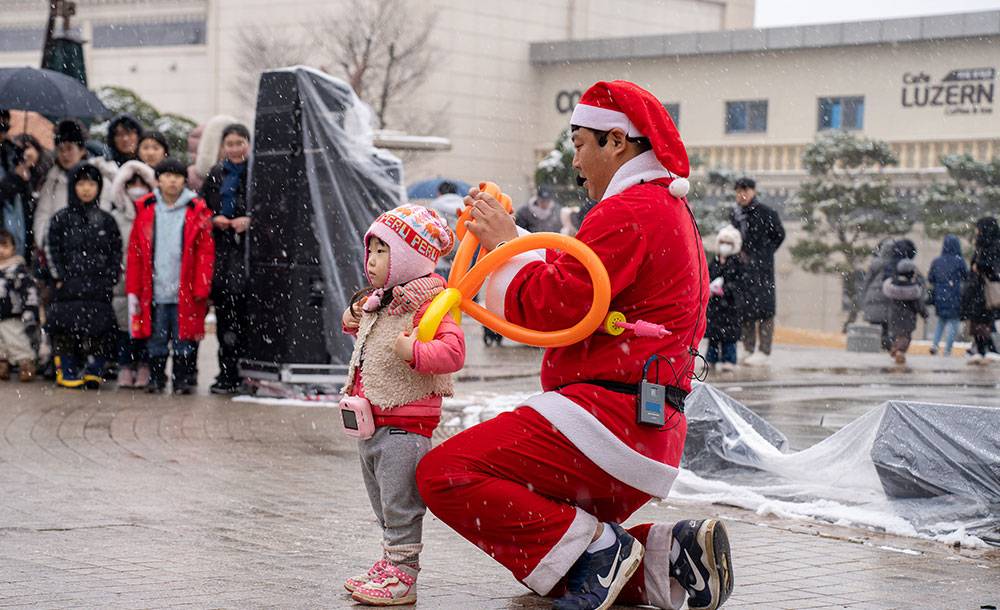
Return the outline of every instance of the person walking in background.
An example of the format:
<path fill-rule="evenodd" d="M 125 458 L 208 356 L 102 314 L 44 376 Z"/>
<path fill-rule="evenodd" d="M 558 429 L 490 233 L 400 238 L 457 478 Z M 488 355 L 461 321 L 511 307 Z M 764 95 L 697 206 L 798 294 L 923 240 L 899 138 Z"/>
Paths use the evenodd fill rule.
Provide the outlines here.
<path fill-rule="evenodd" d="M 16 253 L 14 235 L 0 227 L 0 380 L 6 381 L 10 378 L 11 366 L 16 365 L 19 370 L 19 378 L 21 382 L 29 382 L 35 377 L 35 353 L 32 343 L 38 324 L 38 296 L 35 284 L 24 258 Z"/>
<path fill-rule="evenodd" d="M 161 393 L 166 389 L 166 362 L 173 351 L 172 388 L 174 394 L 191 394 L 196 386 L 194 358 L 198 343 L 204 336 L 204 321 L 207 313 L 212 281 L 214 250 L 211 233 L 211 213 L 202 199 L 186 187 L 187 168 L 179 160 L 168 158 L 156 167 L 157 189 L 137 202 L 137 213 L 130 237 L 126 270 L 126 284 L 131 334 L 134 339 L 148 339 L 151 374 L 147 393 Z"/>
<path fill-rule="evenodd" d="M 741 258 L 746 270 L 744 281 L 746 298 L 742 332 L 742 337 L 747 356 L 744 363 L 751 366 L 767 365 L 772 345 L 776 307 L 775 269 L 774 258 L 775 253 L 785 239 L 785 231 L 777 212 L 760 202 L 757 196 L 755 181 L 747 176 L 737 180 L 735 184 L 736 205 L 731 212 L 731 223 L 740 231 L 742 238 Z"/>
<path fill-rule="evenodd" d="M 737 362 L 737 344 L 741 335 L 741 324 L 744 268 L 739 258 L 742 242 L 740 232 L 732 225 L 722 228 L 716 238 L 717 256 L 709 265 L 710 285 L 711 296 L 707 308 L 707 323 L 706 337 L 709 343 L 705 359 L 711 368 L 720 362 L 719 369 L 723 372 L 733 371 Z"/>
<path fill-rule="evenodd" d="M 892 276 L 884 280 L 882 287 L 883 293 L 891 300 L 888 327 L 889 333 L 893 340 L 891 355 L 897 364 L 904 364 L 906 360 L 906 353 L 910 345 L 912 334 L 916 327 L 916 318 L 918 314 L 925 318 L 928 316 L 925 301 L 925 280 L 919 273 L 913 260 L 905 257 L 897 263 L 896 270 Z"/>
<path fill-rule="evenodd" d="M 459 213 L 464 207 L 463 198 L 464 194 L 458 194 L 456 185 L 448 181 L 442 181 L 437 188 L 438 196 L 430 203 L 429 207 L 435 211 L 453 229 L 457 229 L 456 225 Z"/>
<path fill-rule="evenodd" d="M 1000 355 L 993 340 L 994 322 L 1000 314 L 1000 227 L 995 217 L 984 217 L 977 221 L 973 255 L 970 264 L 972 274 L 962 298 L 962 318 L 970 321 L 970 333 L 974 339 L 969 355 L 969 364 L 976 364 L 993 361 L 1000 361 Z"/>
<path fill-rule="evenodd" d="M 862 288 L 863 302 L 863 317 L 866 322 L 877 325 L 881 328 L 881 346 L 884 351 L 892 351 L 892 339 L 888 330 L 889 312 L 891 304 L 890 299 L 883 293 L 882 286 L 887 276 L 885 272 L 895 240 L 891 238 L 885 238 L 879 243 L 868 269 Z"/>
<path fill-rule="evenodd" d="M 961 254 L 961 245 L 957 236 L 947 234 L 944 239 L 941 254 L 933 260 L 927 277 L 931 289 L 932 301 L 938 318 L 934 336 L 930 350 L 931 355 L 937 355 L 943 334 L 945 338 L 945 348 L 941 355 L 950 356 L 960 321 L 960 311 L 962 282 L 968 278 L 968 268 Z"/>
<path fill-rule="evenodd" d="M 251 148 L 249 131 L 243 124 L 235 123 L 223 129 L 223 145 L 224 160 L 213 167 L 204 183 L 201 195 L 213 215 L 213 238 L 215 245 L 215 260 L 212 295 L 216 316 L 216 335 L 218 339 L 219 374 L 210 391 L 217 394 L 234 394 L 240 389 L 239 360 L 242 356 L 246 330 L 245 278 L 246 274 L 244 261 L 246 232 L 250 224 L 246 202 L 248 159 Z"/>
<path fill-rule="evenodd" d="M 518 209 L 515 216 L 515 224 L 531 233 L 542 232 L 553 232 L 558 233 L 562 230 L 561 207 L 555 200 L 554 191 L 550 185 L 539 185 L 536 191 L 536 195 L 530 199 L 528 203 Z"/>
<path fill-rule="evenodd" d="M 55 288 L 54 297 L 48 308 L 46 322 L 52 336 L 57 368 L 56 384 L 68 388 L 98 388 L 104 381 L 104 370 L 107 359 L 115 354 L 117 328 L 112 305 L 113 288 L 120 278 L 122 249 L 119 231 L 114 219 L 109 213 L 98 208 L 104 177 L 98 168 L 88 163 L 80 163 L 69 172 L 69 204 L 52 218 L 46 240 L 46 257 Z"/>

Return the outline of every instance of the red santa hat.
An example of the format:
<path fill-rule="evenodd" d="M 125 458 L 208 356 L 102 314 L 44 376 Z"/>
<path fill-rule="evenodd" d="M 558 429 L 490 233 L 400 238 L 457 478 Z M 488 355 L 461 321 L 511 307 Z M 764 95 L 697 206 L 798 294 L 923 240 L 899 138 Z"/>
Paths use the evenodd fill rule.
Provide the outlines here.
<path fill-rule="evenodd" d="M 687 178 L 690 172 L 688 155 L 675 125 L 662 103 L 651 93 L 631 82 L 617 80 L 609 82 L 597 82 L 584 93 L 572 114 L 571 125 L 603 131 L 619 128 L 630 138 L 646 138 L 651 143 L 654 155 L 667 171 L 675 176 L 669 187 L 671 194 L 679 198 L 685 197 L 691 187 Z"/>

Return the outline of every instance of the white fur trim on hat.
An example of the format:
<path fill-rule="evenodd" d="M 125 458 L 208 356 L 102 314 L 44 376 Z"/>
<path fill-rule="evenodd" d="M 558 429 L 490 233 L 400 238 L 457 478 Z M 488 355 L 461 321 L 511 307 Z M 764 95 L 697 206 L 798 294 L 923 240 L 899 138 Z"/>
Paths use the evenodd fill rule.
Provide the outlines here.
<path fill-rule="evenodd" d="M 634 126 L 625 113 L 619 111 L 582 104 L 577 104 L 571 117 L 570 124 L 575 126 L 584 127 L 601 131 L 608 131 L 618 128 L 625 132 L 628 137 L 644 137 L 642 133 Z"/>
<path fill-rule="evenodd" d="M 229 115 L 215 115 L 205 124 L 199 141 L 195 163 L 195 169 L 200 177 L 205 178 L 209 172 L 219 161 L 222 142 L 222 133 L 228 125 L 240 122 L 236 118 Z"/>

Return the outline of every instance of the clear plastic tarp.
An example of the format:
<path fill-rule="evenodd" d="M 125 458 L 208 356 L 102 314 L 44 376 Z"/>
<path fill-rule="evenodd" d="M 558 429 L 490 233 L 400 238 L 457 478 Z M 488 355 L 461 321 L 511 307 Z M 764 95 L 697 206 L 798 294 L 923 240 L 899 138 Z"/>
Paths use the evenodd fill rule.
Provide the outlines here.
<path fill-rule="evenodd" d="M 299 66 L 288 70 L 295 70 L 301 101 L 301 119 L 307 178 L 314 219 L 314 233 L 318 242 L 324 282 L 326 343 L 334 363 L 347 364 L 353 349 L 353 341 L 340 329 L 340 317 L 355 290 L 365 286 L 363 236 L 374 219 L 382 212 L 406 202 L 402 163 L 394 155 L 373 145 L 372 115 L 368 106 L 361 101 L 346 82 L 310 68 Z"/>
<path fill-rule="evenodd" d="M 860 417 L 822 441 L 802 451 L 789 451 L 786 437 L 752 411 L 710 384 L 699 384 L 685 401 L 689 430 L 679 479 L 671 496 L 729 504 L 786 517 L 810 517 L 840 524 L 868 527 L 899 535 L 915 536 L 973 545 L 1000 544 L 1000 410 L 995 408 L 896 401 L 887 402 Z"/>

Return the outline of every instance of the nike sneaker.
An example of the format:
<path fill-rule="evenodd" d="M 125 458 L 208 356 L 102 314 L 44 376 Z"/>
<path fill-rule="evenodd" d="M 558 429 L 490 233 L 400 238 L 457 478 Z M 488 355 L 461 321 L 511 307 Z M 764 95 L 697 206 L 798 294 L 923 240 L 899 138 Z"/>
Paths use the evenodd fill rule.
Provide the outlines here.
<path fill-rule="evenodd" d="M 606 524 L 605 527 L 611 527 L 617 540 L 611 547 L 592 553 L 584 552 L 567 575 L 567 592 L 553 603 L 554 610 L 605 610 L 613 605 L 622 589 L 641 564 L 644 552 L 643 545 L 617 524 Z"/>
<path fill-rule="evenodd" d="M 732 561 L 727 531 L 723 523 L 715 519 L 679 521 L 673 528 L 673 539 L 670 556 L 671 565 L 670 574 L 688 593 L 688 609 L 693 610 L 714 610 L 722 605 L 732 593 L 733 585 Z"/>

